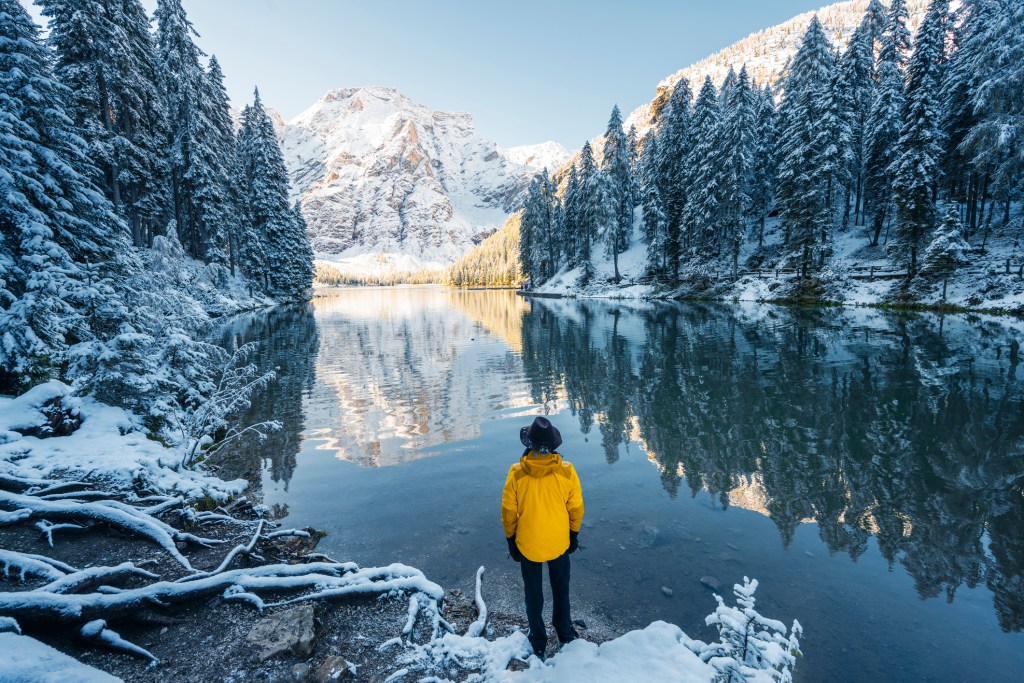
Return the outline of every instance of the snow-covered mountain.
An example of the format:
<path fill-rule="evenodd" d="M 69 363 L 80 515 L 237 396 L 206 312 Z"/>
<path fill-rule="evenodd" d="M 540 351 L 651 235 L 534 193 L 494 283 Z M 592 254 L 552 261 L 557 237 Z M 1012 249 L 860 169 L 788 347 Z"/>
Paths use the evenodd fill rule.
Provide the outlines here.
<path fill-rule="evenodd" d="M 533 171 L 527 162 L 557 158 L 558 148 L 547 144 L 505 153 L 494 143 L 477 136 L 471 114 L 433 111 L 392 88 L 368 87 L 332 90 L 302 114 L 290 121 L 281 132 L 282 149 L 292 178 L 293 198 L 301 201 L 316 254 L 356 271 L 400 263 L 403 270 L 446 266 L 500 227 L 520 202 Z"/>
<path fill-rule="evenodd" d="M 563 165 L 572 157 L 572 153 L 562 145 L 556 142 L 550 141 L 539 144 L 519 146 L 502 150 L 507 159 L 515 163 L 527 166 L 538 171 L 547 169 L 552 172 Z"/>
<path fill-rule="evenodd" d="M 714 54 L 665 78 L 657 85 L 655 98 L 649 103 L 640 106 L 627 117 L 624 123 L 625 130 L 634 125 L 641 136 L 649 129 L 653 116 L 665 103 L 674 85 L 682 78 L 687 78 L 694 93 L 698 92 L 706 76 L 710 76 L 717 86 L 723 82 L 731 65 L 738 71 L 744 64 L 752 81 L 758 84 L 770 83 L 774 86 L 791 58 L 795 55 L 812 17 L 817 16 L 833 45 L 843 50 L 862 18 L 870 0 L 849 0 L 798 15 L 787 21 L 751 34 Z M 915 35 L 926 11 L 928 0 L 907 0 L 908 16 L 907 28 Z M 953 7 L 960 4 L 954 0 Z"/>

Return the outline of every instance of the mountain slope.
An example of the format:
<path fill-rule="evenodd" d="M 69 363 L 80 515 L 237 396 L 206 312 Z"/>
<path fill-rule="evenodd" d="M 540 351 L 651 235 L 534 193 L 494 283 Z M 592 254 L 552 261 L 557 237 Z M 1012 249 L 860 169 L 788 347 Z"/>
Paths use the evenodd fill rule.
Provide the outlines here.
<path fill-rule="evenodd" d="M 328 91 L 315 105 L 288 123 L 282 130 L 282 147 L 293 180 L 293 198 L 301 201 L 317 256 L 354 267 L 375 263 L 401 262 L 405 269 L 445 267 L 500 227 L 521 200 L 532 171 L 526 164 L 532 158 L 550 157 L 558 151 L 547 148 L 512 154 L 524 164 L 506 157 L 497 145 L 476 135 L 471 114 L 431 111 L 393 88 L 371 87 Z"/>
<path fill-rule="evenodd" d="M 710 76 L 717 86 L 723 82 L 731 65 L 737 71 L 745 64 L 752 82 L 759 84 L 770 83 L 774 86 L 797 50 L 811 20 L 816 14 L 833 46 L 843 49 L 862 18 L 870 0 L 849 0 L 798 15 L 783 23 L 754 33 L 708 57 L 665 78 L 657 86 L 653 101 L 640 106 L 627 117 L 624 123 L 625 128 L 635 125 L 640 136 L 650 128 L 652 120 L 664 105 L 674 85 L 682 78 L 687 78 L 694 93 L 698 92 L 705 77 Z M 915 35 L 927 7 L 928 0 L 906 0 L 909 15 L 908 28 Z"/>

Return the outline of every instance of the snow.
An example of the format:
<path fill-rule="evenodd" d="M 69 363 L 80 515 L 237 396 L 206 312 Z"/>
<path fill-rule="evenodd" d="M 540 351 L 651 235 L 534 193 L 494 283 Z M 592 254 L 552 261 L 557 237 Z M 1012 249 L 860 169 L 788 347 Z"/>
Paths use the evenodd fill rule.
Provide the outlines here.
<path fill-rule="evenodd" d="M 572 157 L 572 152 L 557 142 L 549 141 L 540 144 L 518 146 L 500 150 L 505 157 L 516 164 L 527 166 L 536 171 L 547 169 L 549 173 L 553 173 L 567 163 Z"/>
<path fill-rule="evenodd" d="M 315 251 L 321 259 L 334 261 L 345 274 L 377 275 L 384 271 L 410 272 L 447 266 L 501 226 L 520 201 L 535 170 L 529 163 L 553 163 L 569 154 L 554 142 L 505 150 L 477 135 L 471 114 L 436 111 L 414 101 L 392 87 L 365 87 L 332 90 L 281 129 L 281 145 L 293 184 L 292 199 L 301 201 Z"/>
<path fill-rule="evenodd" d="M 138 484 L 195 498 L 210 497 L 220 500 L 241 492 L 248 483 L 244 480 L 224 481 L 199 471 L 180 467 L 181 453 L 147 437 L 138 417 L 122 409 L 105 405 L 87 397 L 70 397 L 71 387 L 55 379 L 35 387 L 17 398 L 0 397 L 0 473 L 32 478 L 95 479 L 122 490 L 129 490 Z M 19 431 L 46 422 L 40 410 L 44 401 L 61 396 L 64 405 L 71 407 L 83 417 L 81 427 L 69 436 L 44 438 L 20 435 Z"/>
<path fill-rule="evenodd" d="M 0 683 L 117 683 L 120 679 L 80 662 L 32 638 L 12 633 L 0 633 Z"/>

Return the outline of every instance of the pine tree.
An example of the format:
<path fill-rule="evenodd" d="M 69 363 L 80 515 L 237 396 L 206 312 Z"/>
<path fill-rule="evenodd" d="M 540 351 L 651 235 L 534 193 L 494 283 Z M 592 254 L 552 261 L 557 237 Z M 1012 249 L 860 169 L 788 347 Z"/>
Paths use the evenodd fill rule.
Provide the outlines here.
<path fill-rule="evenodd" d="M 118 212 L 131 226 L 135 246 L 147 245 L 154 231 L 163 221 L 167 200 L 162 146 L 166 133 L 166 114 L 157 87 L 156 53 L 146 14 L 138 0 L 120 0 L 105 2 L 97 0 L 39 0 L 43 13 L 50 17 L 48 41 L 55 51 L 55 74 L 70 90 L 72 97 L 69 107 L 73 120 L 90 147 L 100 173 L 95 180 L 103 187 Z"/>
<path fill-rule="evenodd" d="M 989 7 L 976 10 L 981 14 L 980 43 L 973 64 L 975 75 L 972 101 L 975 118 L 962 143 L 962 147 L 969 155 L 973 166 L 986 176 L 994 199 L 1002 200 L 1004 222 L 1009 221 L 1011 201 L 1020 198 L 1021 183 L 1024 178 L 1024 100 L 1024 6 L 1010 0 L 974 0 Z M 987 231 L 992 215 L 991 208 L 984 220 Z"/>
<path fill-rule="evenodd" d="M 755 118 L 754 143 L 752 152 L 751 173 L 752 182 L 750 192 L 751 212 L 758 225 L 758 248 L 763 247 L 765 222 L 774 201 L 775 180 L 777 172 L 775 156 L 776 112 L 774 96 L 768 85 L 758 93 Z"/>
<path fill-rule="evenodd" d="M 119 256 L 127 248 L 125 227 L 91 179 L 97 174 L 85 146 L 66 112 L 71 93 L 53 78 L 50 54 L 38 38 L 38 30 L 17 0 L 0 0 L 0 193 L 5 199 L 0 205 L 0 378 L 9 387 L 29 386 L 59 369 L 70 343 L 90 338 L 97 330 L 96 297 L 102 294 L 106 308 L 118 308 L 117 295 L 101 290 L 105 282 L 124 277 Z"/>
<path fill-rule="evenodd" d="M 936 222 L 936 194 L 939 177 L 942 146 L 938 101 L 942 69 L 945 59 L 945 41 L 948 0 L 932 0 L 918 34 L 908 69 L 908 77 L 901 132 L 897 147 L 897 156 L 892 170 L 894 199 L 897 207 L 895 248 L 899 260 L 907 265 L 909 278 L 916 276 L 922 243 Z"/>
<path fill-rule="evenodd" d="M 800 259 L 801 286 L 812 265 L 816 249 L 823 256 L 825 245 L 823 240 L 831 220 L 828 210 L 828 180 L 829 168 L 825 160 L 828 142 L 824 124 L 827 115 L 829 94 L 835 67 L 835 58 L 819 21 L 814 17 L 794 58 L 785 81 L 782 101 L 779 108 L 779 169 L 777 193 L 781 209 L 786 244 L 791 255 Z"/>
<path fill-rule="evenodd" d="M 257 89 L 253 104 L 243 111 L 243 124 L 239 139 L 240 166 L 244 180 L 244 200 L 247 208 L 246 216 L 263 249 L 265 262 L 261 264 L 252 264 L 252 255 L 243 256 L 243 263 L 249 262 L 249 268 L 258 269 L 253 275 L 262 280 L 267 292 L 273 296 L 288 299 L 304 298 L 307 294 L 308 286 L 304 272 L 291 271 L 288 264 L 295 259 L 305 259 L 308 238 L 304 230 L 299 234 L 294 213 L 288 200 L 289 182 L 287 172 L 273 125 L 263 106 Z"/>
<path fill-rule="evenodd" d="M 692 141 L 691 103 L 692 93 L 687 79 L 679 79 L 675 85 L 659 122 L 658 133 L 658 147 L 660 158 L 656 182 L 665 208 L 667 224 L 665 247 L 668 274 L 673 282 L 678 278 L 681 252 L 684 245 L 684 231 L 683 224 L 690 186 L 690 171 L 687 167 L 687 160 Z"/>
<path fill-rule="evenodd" d="M 224 75 L 214 55 L 209 61 L 209 68 L 200 84 L 200 115 L 204 123 L 202 140 L 195 148 L 192 177 L 196 195 L 193 200 L 202 238 L 202 254 L 205 261 L 230 267 L 234 272 L 239 230 L 239 197 L 233 181 L 237 174 L 237 151 L 229 100 L 223 83 Z"/>
<path fill-rule="evenodd" d="M 878 21 L 884 21 L 884 9 L 877 0 L 872 0 L 840 59 L 839 68 L 842 73 L 844 82 L 849 89 L 849 109 L 847 118 L 850 134 L 850 148 L 852 155 L 849 168 L 846 205 L 844 209 L 844 224 L 850 212 L 849 202 L 852 196 L 853 223 L 861 225 L 862 203 L 864 187 L 864 170 L 866 159 L 867 124 L 875 94 L 876 75 L 875 70 L 875 43 L 880 36 L 884 23 L 880 25 Z"/>
<path fill-rule="evenodd" d="M 609 120 L 604 139 L 602 170 L 606 177 L 608 198 L 615 217 L 605 235 L 608 251 L 612 255 L 615 281 L 621 280 L 618 265 L 618 257 L 620 252 L 628 248 L 633 216 L 633 198 L 631 168 L 631 150 L 629 140 L 624 131 L 620 111 L 616 104 L 613 109 Z"/>
<path fill-rule="evenodd" d="M 906 13 L 905 7 L 900 0 L 894 0 L 890 8 L 886 30 L 882 38 L 882 48 L 879 54 L 878 82 L 866 129 L 865 186 L 865 212 L 872 217 L 872 245 L 877 246 L 885 223 L 892 217 L 892 168 L 902 125 L 902 113 L 905 94 L 905 88 L 900 64 L 905 60 L 902 52 L 907 32 L 905 27 Z"/>
<path fill-rule="evenodd" d="M 590 282 L 595 272 L 592 252 L 597 228 L 603 221 L 604 202 L 603 183 L 599 177 L 591 146 L 588 141 L 584 145 L 581 151 L 579 164 L 578 245 L 577 261 L 583 272 L 582 282 L 586 284 Z"/>
<path fill-rule="evenodd" d="M 667 223 L 663 204 L 660 194 L 656 185 L 651 185 L 644 196 L 643 209 L 644 233 L 647 246 L 647 273 L 655 277 L 662 275 L 665 269 L 665 243 L 667 236 L 666 231 Z"/>
<path fill-rule="evenodd" d="M 562 209 L 562 239 L 563 259 L 568 266 L 573 267 L 579 264 L 580 246 L 581 192 L 576 163 L 571 162 L 563 194 Z"/>
<path fill-rule="evenodd" d="M 958 266 L 966 265 L 969 261 L 967 254 L 970 250 L 970 246 L 963 237 L 962 225 L 955 207 L 949 209 L 942 222 L 936 230 L 923 256 L 923 270 L 928 273 L 943 278 L 942 301 L 946 300 L 948 279 Z"/>
<path fill-rule="evenodd" d="M 718 95 L 710 77 L 706 77 L 693 108 L 691 127 L 694 142 L 686 158 L 688 181 L 687 200 L 683 217 L 683 245 L 692 253 L 708 256 L 716 249 L 715 232 L 719 216 L 721 198 L 722 162 L 720 139 L 720 121 Z"/>
<path fill-rule="evenodd" d="M 733 273 L 737 273 L 739 252 L 745 234 L 751 210 L 751 198 L 754 183 L 753 174 L 754 150 L 756 145 L 755 125 L 756 105 L 754 92 L 751 88 L 747 72 L 744 65 L 729 92 L 722 124 L 720 156 L 722 173 L 720 184 L 721 207 L 720 214 L 721 238 L 732 262 Z"/>
<path fill-rule="evenodd" d="M 210 108 L 220 104 L 209 99 L 213 89 L 200 61 L 204 54 L 193 42 L 192 36 L 197 35 L 179 0 L 158 0 L 156 13 L 158 52 L 162 91 L 170 123 L 169 162 L 174 216 L 182 244 L 193 257 L 224 264 L 228 262 L 226 251 L 228 228 L 225 224 L 225 216 L 230 212 L 219 183 L 224 174 L 221 166 L 218 136 Z"/>

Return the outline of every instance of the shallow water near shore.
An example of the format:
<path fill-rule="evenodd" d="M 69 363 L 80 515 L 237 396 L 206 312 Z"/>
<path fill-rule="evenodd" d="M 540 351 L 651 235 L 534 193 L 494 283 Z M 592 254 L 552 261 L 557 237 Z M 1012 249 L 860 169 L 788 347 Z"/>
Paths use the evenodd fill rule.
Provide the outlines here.
<path fill-rule="evenodd" d="M 319 550 L 366 566 L 399 562 L 415 566 L 440 585 L 471 590 L 476 567 L 487 567 L 484 595 L 492 609 L 521 610 L 519 568 L 508 558 L 499 517 L 500 493 L 508 468 L 522 453 L 517 432 L 537 414 L 548 414 L 564 436 L 562 452 L 579 470 L 587 505 L 580 550 L 572 558 L 575 616 L 589 616 L 622 632 L 663 618 L 696 638 L 713 639 L 703 620 L 716 604 L 707 583 L 720 582 L 731 603 L 730 586 L 746 575 L 761 581 L 757 596 L 762 614 L 806 629 L 796 680 L 1015 680 L 1024 666 L 1024 387 L 1019 366 L 1020 329 L 1009 322 L 960 316 L 908 315 L 869 310 L 796 310 L 776 307 L 537 299 L 526 300 L 509 291 L 458 291 L 432 287 L 333 289 L 309 304 L 248 314 L 229 320 L 217 338 L 227 346 L 258 340 L 260 366 L 278 366 L 279 381 L 253 405 L 249 420 L 277 419 L 284 427 L 265 442 L 238 447 L 222 473 L 247 475 L 285 525 L 327 530 Z"/>

